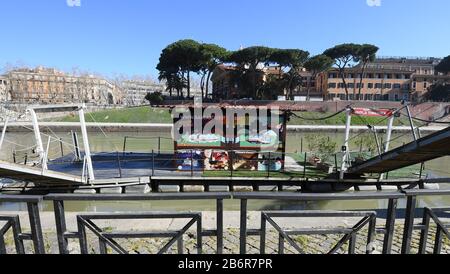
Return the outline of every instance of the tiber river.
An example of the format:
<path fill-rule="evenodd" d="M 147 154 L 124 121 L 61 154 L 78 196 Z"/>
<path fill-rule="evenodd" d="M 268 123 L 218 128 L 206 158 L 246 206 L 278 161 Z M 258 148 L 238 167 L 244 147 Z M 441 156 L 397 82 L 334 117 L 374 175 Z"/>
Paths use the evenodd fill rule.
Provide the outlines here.
<path fill-rule="evenodd" d="M 168 210 L 183 210 L 204 211 L 215 210 L 215 201 L 172 201 L 168 202 L 158 201 L 151 201 L 147 202 L 67 202 L 66 211 L 95 211 L 99 212 L 120 210 L 125 211 Z M 385 209 L 388 201 L 358 201 L 344 202 L 346 201 L 296 203 L 279 201 L 249 201 L 249 210 L 308 209 L 312 210 L 325 209 L 337 210 L 366 209 Z M 148 132 L 140 133 L 123 132 L 119 133 L 107 133 L 107 138 L 101 133 L 91 133 L 89 137 L 92 152 L 101 152 L 122 151 L 124 136 L 143 137 L 170 137 L 170 133 L 156 133 Z M 336 142 L 339 149 L 344 140 L 344 133 L 327 133 L 321 132 L 293 133 L 289 132 L 287 143 L 287 152 L 292 153 L 300 152 L 302 142 L 304 151 L 308 151 L 308 140 L 317 136 L 325 136 Z M 5 144 L 1 151 L 0 159 L 12 161 L 12 151 L 15 146 L 11 142 L 22 145 L 26 147 L 34 145 L 34 135 L 30 133 L 8 133 Z M 450 177 L 450 158 L 446 157 L 426 163 L 426 168 L 429 175 L 442 177 Z M 126 151 L 143 152 L 150 152 L 158 147 L 158 139 L 128 139 Z M 450 197 L 433 197 L 419 200 L 421 206 L 439 207 L 450 206 Z M 412 137 L 406 133 L 393 134 L 392 149 L 410 141 Z M 59 157 L 61 153 L 59 142 L 53 142 L 50 147 L 50 158 Z M 0 210 L 26 210 L 26 205 L 8 204 L 0 204 Z M 225 210 L 239 210 L 239 201 L 231 201 L 224 202 Z M 173 141 L 162 139 L 161 144 L 161 150 L 173 151 Z M 70 133 L 56 133 L 68 144 L 72 143 Z M 351 150 L 360 150 L 356 142 L 358 138 L 354 138 L 351 143 Z M 52 211 L 52 204 L 45 202 L 41 210 Z M 64 145 L 64 154 L 70 153 L 70 145 Z M 450 184 L 442 184 L 440 189 L 450 189 Z M 44 147 L 47 143 L 47 137 L 43 136 Z M 405 202 L 401 201 L 399 206 L 404 207 Z M 16 146 L 17 151 L 22 147 Z M 80 134 L 80 144 L 82 142 Z"/>

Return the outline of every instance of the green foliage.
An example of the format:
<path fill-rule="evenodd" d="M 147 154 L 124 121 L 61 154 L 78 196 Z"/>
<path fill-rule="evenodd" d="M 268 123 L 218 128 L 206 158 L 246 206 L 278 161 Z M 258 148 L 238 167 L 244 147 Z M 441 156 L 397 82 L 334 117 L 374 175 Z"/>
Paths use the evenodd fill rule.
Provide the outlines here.
<path fill-rule="evenodd" d="M 377 46 L 369 44 L 364 44 L 357 47 L 355 58 L 356 61 L 361 63 L 362 64 L 366 64 L 374 61 L 376 57 L 376 53 L 377 53 L 379 49 Z"/>
<path fill-rule="evenodd" d="M 297 69 L 301 67 L 307 59 L 309 55 L 309 52 L 298 49 L 274 49 L 270 57 L 269 58 L 270 62 L 278 64 L 281 67 L 288 67 L 292 69 Z"/>
<path fill-rule="evenodd" d="M 152 93 L 147 93 L 146 97 L 145 95 L 145 100 L 149 101 L 151 105 L 161 105 L 163 103 L 164 99 L 163 95 L 159 92 L 156 92 Z"/>
<path fill-rule="evenodd" d="M 449 73 L 450 71 L 450 56 L 446 56 L 436 67 L 436 71 L 443 73 Z"/>
<path fill-rule="evenodd" d="M 159 70 L 159 79 L 167 81 L 167 89 L 171 92 L 175 89 L 180 96 L 184 97 L 182 89 L 187 88 L 189 98 L 190 94 L 190 73 L 202 74 L 202 90 L 206 87 L 208 87 L 210 75 L 217 65 L 221 63 L 228 55 L 227 50 L 214 44 L 203 44 L 193 40 L 186 39 L 184 40 L 180 40 L 167 46 L 162 52 L 156 69 Z"/>
<path fill-rule="evenodd" d="M 361 75 L 360 81 L 362 81 L 364 72 L 368 63 L 375 60 L 376 54 L 378 52 L 379 48 L 373 45 L 367 44 L 357 44 L 350 43 L 346 44 L 341 44 L 334 47 L 326 50 L 323 54 L 329 57 L 334 60 L 335 65 L 338 67 L 340 75 L 344 84 L 347 100 L 349 99 L 349 94 L 344 75 L 345 69 L 353 66 L 357 63 L 359 63 L 361 70 Z M 360 87 L 359 93 L 361 93 L 361 89 Z"/>
<path fill-rule="evenodd" d="M 308 147 L 310 151 L 311 152 L 317 157 L 324 159 L 328 158 L 336 152 L 337 143 L 329 138 L 325 136 L 314 136 L 312 135 L 307 137 Z"/>
<path fill-rule="evenodd" d="M 428 100 L 438 102 L 449 102 L 450 100 L 450 85 L 446 84 L 439 84 L 431 87 L 430 92 L 426 93 L 425 98 Z"/>
<path fill-rule="evenodd" d="M 136 108 L 118 109 L 101 111 L 90 113 L 85 115 L 86 122 L 111 123 L 172 123 L 172 118 L 170 113 L 168 109 L 157 108 L 147 107 L 138 107 Z M 52 119 L 52 121 L 63 122 L 79 122 L 78 115 L 73 116 L 69 116 L 59 119 Z"/>
<path fill-rule="evenodd" d="M 250 70 L 256 71 L 258 64 L 262 63 L 266 63 L 270 62 L 270 58 L 275 50 L 271 48 L 259 46 L 254 46 L 252 47 L 244 48 L 244 49 L 237 51 L 231 53 L 228 58 L 228 61 L 235 63 L 242 68 L 246 66 L 250 66 Z"/>
<path fill-rule="evenodd" d="M 334 61 L 329 57 L 325 55 L 321 54 L 322 55 L 317 55 L 310 58 L 305 62 L 304 67 L 309 71 L 316 75 L 321 72 L 328 70 L 332 66 Z"/>
<path fill-rule="evenodd" d="M 378 150 L 377 145 L 374 134 L 368 133 L 366 134 L 364 134 L 359 138 L 355 141 L 355 143 L 358 147 L 362 148 L 362 151 L 359 156 L 363 156 L 365 155 L 364 151 L 366 152 L 370 152 L 371 156 L 372 155 Z"/>
<path fill-rule="evenodd" d="M 361 45 L 350 43 L 348 44 L 342 44 L 326 50 L 323 54 L 335 60 L 336 65 L 340 68 L 345 68 L 349 64 L 352 62 L 357 62 L 358 60 L 358 56 L 361 46 Z"/>

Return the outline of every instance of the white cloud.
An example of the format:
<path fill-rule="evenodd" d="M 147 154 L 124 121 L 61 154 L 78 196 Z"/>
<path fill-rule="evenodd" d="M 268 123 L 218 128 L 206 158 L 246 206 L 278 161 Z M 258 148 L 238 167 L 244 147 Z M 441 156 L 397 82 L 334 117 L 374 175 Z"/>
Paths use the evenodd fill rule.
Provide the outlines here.
<path fill-rule="evenodd" d="M 382 0 L 366 0 L 368 6 L 373 7 L 380 7 L 382 3 Z"/>
<path fill-rule="evenodd" d="M 66 0 L 68 6 L 71 7 L 80 7 L 81 5 L 81 0 Z"/>

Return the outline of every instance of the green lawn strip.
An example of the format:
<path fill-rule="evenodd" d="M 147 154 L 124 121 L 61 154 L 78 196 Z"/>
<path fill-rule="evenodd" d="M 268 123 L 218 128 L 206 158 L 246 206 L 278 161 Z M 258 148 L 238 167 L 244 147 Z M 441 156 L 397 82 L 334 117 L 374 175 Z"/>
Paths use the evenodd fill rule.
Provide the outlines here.
<path fill-rule="evenodd" d="M 111 110 L 107 110 L 89 113 L 85 115 L 86 122 L 113 123 L 172 123 L 172 119 L 170 113 L 168 109 L 153 108 L 147 107 L 136 107 L 138 108 L 115 109 Z M 57 119 L 52 119 L 52 121 L 61 122 L 78 122 L 79 120 L 78 116 L 74 115 L 75 116 L 68 116 Z"/>
<path fill-rule="evenodd" d="M 86 122 L 95 122 L 91 117 L 91 114 L 96 122 L 105 123 L 171 123 L 172 120 L 169 109 L 159 108 L 141 107 L 106 110 L 94 112 L 86 115 Z M 293 115 L 287 125 L 344 125 L 346 121 L 346 113 L 342 113 L 334 117 L 324 120 L 320 120 L 314 121 L 301 119 Z M 387 125 L 387 120 L 383 117 L 365 117 L 361 118 L 357 117 L 353 117 L 352 121 L 352 125 L 365 125 L 369 124 L 382 126 Z M 320 112 L 296 112 L 299 116 L 309 119 L 318 119 L 334 114 L 331 112 L 322 113 Z M 76 115 L 73 115 L 55 119 L 51 119 L 51 121 L 62 122 L 78 122 L 79 120 Z M 399 126 L 408 122 L 406 118 L 402 117 L 397 119 L 394 123 L 395 126 Z"/>

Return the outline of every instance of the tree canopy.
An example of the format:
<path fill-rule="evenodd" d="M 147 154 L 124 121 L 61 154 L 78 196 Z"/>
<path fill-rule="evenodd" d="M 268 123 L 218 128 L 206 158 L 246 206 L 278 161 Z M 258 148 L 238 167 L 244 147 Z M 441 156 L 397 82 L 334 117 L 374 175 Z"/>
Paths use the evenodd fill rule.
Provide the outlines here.
<path fill-rule="evenodd" d="M 439 72 L 444 73 L 449 73 L 450 71 L 450 56 L 447 56 L 437 65 L 435 69 Z"/>

